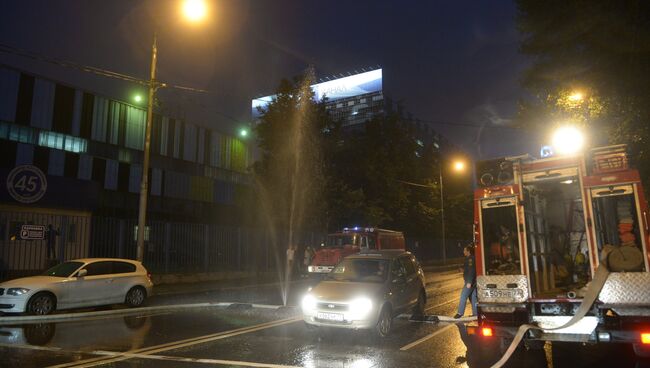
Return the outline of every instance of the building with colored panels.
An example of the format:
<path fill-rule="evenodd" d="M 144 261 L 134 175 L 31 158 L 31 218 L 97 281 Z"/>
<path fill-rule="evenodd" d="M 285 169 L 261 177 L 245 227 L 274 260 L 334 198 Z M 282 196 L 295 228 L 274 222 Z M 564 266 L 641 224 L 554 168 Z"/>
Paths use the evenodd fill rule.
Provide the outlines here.
<path fill-rule="evenodd" d="M 12 211 L 26 211 L 48 213 L 59 211 L 79 211 L 93 215 L 123 218 L 136 218 L 137 214 L 142 168 L 146 113 L 144 108 L 110 98 L 8 67 L 0 67 L 0 184 L 0 230 L 0 237 L 7 236 L 11 215 L 1 215 Z M 148 219 L 193 222 L 230 223 L 237 222 L 240 209 L 237 195 L 250 189 L 247 169 L 252 162 L 247 144 L 237 138 L 182 119 L 154 114 L 152 133 Z M 21 203 L 12 196 L 5 183 L 10 172 L 19 165 L 34 165 L 46 175 L 48 185 L 44 196 L 34 203 Z"/>

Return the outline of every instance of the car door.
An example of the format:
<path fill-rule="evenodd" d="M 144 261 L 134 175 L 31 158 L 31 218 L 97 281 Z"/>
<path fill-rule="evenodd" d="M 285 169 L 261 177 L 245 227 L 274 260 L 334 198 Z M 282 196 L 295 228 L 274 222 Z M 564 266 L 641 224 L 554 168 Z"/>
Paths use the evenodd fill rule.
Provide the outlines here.
<path fill-rule="evenodd" d="M 112 262 L 108 261 L 99 261 L 90 263 L 83 267 L 87 272 L 85 276 L 81 277 L 77 277 L 72 294 L 74 301 L 70 306 L 90 306 L 110 303 L 109 299 L 114 292 L 112 289 L 113 285 L 112 270 Z"/>
<path fill-rule="evenodd" d="M 391 302 L 394 307 L 395 311 L 402 309 L 406 305 L 407 301 L 406 293 L 405 292 L 407 288 L 406 285 L 406 271 L 402 263 L 397 259 L 393 259 L 391 263 L 390 286 Z"/>
<path fill-rule="evenodd" d="M 111 289 L 112 289 L 111 299 L 117 303 L 125 301 L 126 292 L 136 283 L 135 280 L 137 277 L 136 270 L 136 266 L 132 263 L 120 261 L 113 261 L 112 264 L 113 280 Z"/>
<path fill-rule="evenodd" d="M 417 276 L 417 271 L 415 266 L 412 261 L 410 256 L 403 256 L 398 259 L 405 269 L 406 275 L 404 297 L 406 306 L 416 304 L 419 292 L 419 280 Z"/>

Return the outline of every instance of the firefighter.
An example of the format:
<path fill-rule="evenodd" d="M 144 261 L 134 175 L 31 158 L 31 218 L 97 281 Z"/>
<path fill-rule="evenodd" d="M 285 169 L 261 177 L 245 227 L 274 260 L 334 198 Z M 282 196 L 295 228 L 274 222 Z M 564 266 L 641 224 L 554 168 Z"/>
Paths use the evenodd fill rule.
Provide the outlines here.
<path fill-rule="evenodd" d="M 465 259 L 463 267 L 463 276 L 464 282 L 457 313 L 453 318 L 457 319 L 462 317 L 464 313 L 467 299 L 470 299 L 472 310 L 472 315 L 477 316 L 477 304 L 476 281 L 476 273 L 475 266 L 474 249 L 472 245 L 469 245 L 464 248 L 464 253 Z"/>

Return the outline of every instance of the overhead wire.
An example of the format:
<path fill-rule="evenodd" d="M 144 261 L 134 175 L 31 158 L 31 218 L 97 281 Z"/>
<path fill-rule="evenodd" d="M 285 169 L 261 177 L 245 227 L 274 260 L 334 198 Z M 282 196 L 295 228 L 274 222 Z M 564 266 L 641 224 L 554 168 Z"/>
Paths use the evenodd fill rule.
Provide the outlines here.
<path fill-rule="evenodd" d="M 0 43 L 0 52 L 11 54 L 67 68 L 70 68 L 97 75 L 121 80 L 146 86 L 149 86 L 150 81 L 105 69 L 85 65 L 69 61 L 46 56 L 38 53 L 22 49 L 12 46 Z M 211 93 L 208 90 L 172 84 L 156 81 L 158 86 L 172 88 L 187 91 L 202 93 Z"/>

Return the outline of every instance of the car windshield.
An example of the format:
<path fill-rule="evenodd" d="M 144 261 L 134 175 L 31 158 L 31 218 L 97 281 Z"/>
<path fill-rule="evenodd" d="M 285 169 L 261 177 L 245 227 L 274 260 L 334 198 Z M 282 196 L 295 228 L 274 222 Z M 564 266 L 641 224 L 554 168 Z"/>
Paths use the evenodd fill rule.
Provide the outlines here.
<path fill-rule="evenodd" d="M 354 258 L 352 259 L 345 259 L 334 268 L 328 275 L 327 279 L 332 281 L 355 282 L 382 283 L 386 280 L 388 272 L 388 261 L 379 259 L 362 259 Z"/>
<path fill-rule="evenodd" d="M 341 247 L 345 245 L 356 245 L 360 236 L 354 235 L 334 235 L 332 236 L 328 236 L 326 246 L 329 247 Z"/>
<path fill-rule="evenodd" d="M 43 273 L 44 276 L 65 277 L 71 276 L 73 272 L 80 268 L 84 264 L 81 262 L 65 262 L 60 264 L 49 269 Z"/>

